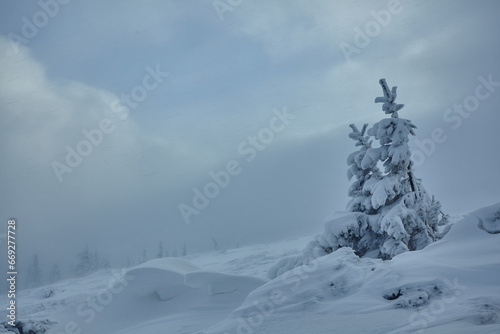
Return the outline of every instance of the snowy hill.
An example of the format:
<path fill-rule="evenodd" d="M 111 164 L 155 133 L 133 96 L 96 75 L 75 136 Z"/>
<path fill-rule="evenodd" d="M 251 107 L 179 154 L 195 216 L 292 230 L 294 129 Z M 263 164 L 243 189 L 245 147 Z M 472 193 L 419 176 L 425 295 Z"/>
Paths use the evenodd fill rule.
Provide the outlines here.
<path fill-rule="evenodd" d="M 500 333 L 500 203 L 457 218 L 449 233 L 442 239 L 421 250 L 401 254 L 388 261 L 377 259 L 358 258 L 350 248 L 343 248 L 290 271 L 270 281 L 265 278 L 269 267 L 283 257 L 298 254 L 312 237 L 303 237 L 269 245 L 258 245 L 225 251 L 217 251 L 180 258 L 168 258 L 153 260 L 123 272 L 107 270 L 80 279 L 66 280 L 53 285 L 21 292 L 18 301 L 18 319 L 22 321 L 33 320 L 30 326 L 47 327 L 47 334 L 74 333 L 168 334 L 197 333 L 201 334 L 262 333 L 320 334 L 326 333 Z M 8 332 L 0 326 L 0 333 Z M 47 319 L 45 324 L 36 323 Z"/>

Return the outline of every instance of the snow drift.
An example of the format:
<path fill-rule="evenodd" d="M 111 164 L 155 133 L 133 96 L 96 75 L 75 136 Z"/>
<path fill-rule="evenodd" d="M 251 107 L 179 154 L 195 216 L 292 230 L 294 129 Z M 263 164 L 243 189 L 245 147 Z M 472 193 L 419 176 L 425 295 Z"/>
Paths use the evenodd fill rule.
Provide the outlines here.
<path fill-rule="evenodd" d="M 140 296 L 156 295 L 161 301 L 167 301 L 185 293 L 195 290 L 201 295 L 205 295 L 212 296 L 224 294 L 232 294 L 245 295 L 266 282 L 261 279 L 252 277 L 233 275 L 215 272 L 204 271 L 187 261 L 179 258 L 163 258 L 149 261 L 134 268 L 126 273 L 125 278 L 131 282 L 129 289 L 131 292 Z"/>

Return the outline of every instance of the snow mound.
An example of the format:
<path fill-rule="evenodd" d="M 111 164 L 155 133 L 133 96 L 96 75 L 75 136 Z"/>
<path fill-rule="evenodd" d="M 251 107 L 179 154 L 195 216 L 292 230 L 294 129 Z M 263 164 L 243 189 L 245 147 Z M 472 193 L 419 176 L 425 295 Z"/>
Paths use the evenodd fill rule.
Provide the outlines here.
<path fill-rule="evenodd" d="M 165 258 L 162 258 L 150 260 L 139 265 L 130 270 L 129 272 L 146 268 L 153 268 L 162 270 L 166 270 L 180 274 L 185 274 L 193 271 L 200 270 L 200 268 L 189 262 L 180 258 L 174 258 L 169 257 Z"/>
<path fill-rule="evenodd" d="M 491 234 L 495 234 L 500 233 L 500 208 L 496 205 L 492 205 L 487 207 L 483 208 L 471 213 L 473 215 L 477 217 L 479 221 L 478 223 L 478 227 Z"/>
<path fill-rule="evenodd" d="M 163 301 L 171 299 L 187 291 L 190 287 L 184 284 L 184 279 L 185 275 L 191 272 L 201 270 L 187 261 L 176 258 L 163 258 L 149 261 L 142 264 L 134 268 L 126 273 L 125 279 L 131 282 L 129 286 L 130 291 L 140 296 L 145 296 L 155 294 Z"/>
<path fill-rule="evenodd" d="M 394 306 L 403 308 L 412 307 L 417 308 L 427 304 L 435 297 L 442 297 L 447 295 L 452 296 L 453 292 L 449 285 L 439 279 L 438 281 L 423 282 L 415 284 L 407 284 L 395 289 L 391 289 L 383 294 L 383 298 L 390 301 L 394 300 Z"/>
<path fill-rule="evenodd" d="M 458 218 L 445 237 L 421 250 L 403 253 L 387 261 L 370 258 L 360 258 L 348 247 L 340 248 L 327 255 L 319 257 L 303 265 L 294 268 L 251 292 L 241 306 L 224 321 L 198 334 L 271 333 L 373 333 L 409 333 L 425 331 L 425 333 L 500 333 L 500 239 L 500 235 L 486 233 L 478 226 L 480 222 L 492 221 L 500 208 L 500 203 Z"/>
<path fill-rule="evenodd" d="M 149 261 L 127 272 L 125 278 L 131 282 L 129 288 L 132 292 L 140 296 L 144 296 L 155 294 L 163 301 L 169 300 L 184 293 L 193 289 L 204 289 L 208 295 L 212 296 L 220 294 L 229 294 L 236 293 L 245 295 L 266 282 L 261 279 L 252 277 L 233 275 L 208 271 L 204 271 L 187 261 L 182 259 L 174 258 L 163 258 Z"/>
<path fill-rule="evenodd" d="M 237 309 L 223 322 L 198 334 L 268 333 L 320 333 L 311 328 L 311 322 L 308 316 L 317 312 L 327 314 L 329 306 L 338 305 L 342 308 L 346 305 L 353 303 L 366 283 L 385 272 L 383 261 L 379 259 L 361 259 L 355 255 L 353 249 L 347 248 L 341 248 L 329 255 L 321 257 L 304 265 L 290 270 L 252 292 L 241 306 Z M 307 328 L 298 329 L 284 324 L 294 318 L 304 320 L 304 325 L 309 324 Z M 278 323 L 283 321 L 281 330 Z M 335 327 L 331 327 L 328 332 L 332 332 Z M 345 312 L 349 312 L 349 308 L 344 308 Z"/>

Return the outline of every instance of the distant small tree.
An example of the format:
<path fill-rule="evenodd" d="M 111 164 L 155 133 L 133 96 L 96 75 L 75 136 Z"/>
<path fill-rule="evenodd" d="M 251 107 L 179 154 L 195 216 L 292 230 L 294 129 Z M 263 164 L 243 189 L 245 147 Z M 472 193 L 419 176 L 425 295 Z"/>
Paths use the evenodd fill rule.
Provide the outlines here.
<path fill-rule="evenodd" d="M 121 267 L 124 268 L 128 268 L 132 266 L 132 261 L 130 256 L 128 255 L 124 257 L 121 261 Z"/>
<path fill-rule="evenodd" d="M 101 262 L 101 267 L 105 269 L 108 269 L 112 267 L 110 262 L 106 259 L 102 259 Z"/>
<path fill-rule="evenodd" d="M 89 261 L 90 259 L 89 267 L 90 267 L 89 271 L 92 272 L 98 271 L 101 267 L 100 259 L 98 254 L 97 250 L 93 252 L 92 252 Z"/>
<path fill-rule="evenodd" d="M 90 273 L 91 269 L 91 256 L 89 250 L 88 244 L 86 244 L 84 249 L 79 253 L 77 255 L 77 263 L 74 271 L 76 275 L 81 277 L 86 275 Z"/>
<path fill-rule="evenodd" d="M 57 264 L 53 264 L 55 265 L 52 265 L 49 271 L 48 278 L 48 283 L 52 284 L 58 281 L 62 278 L 61 271 L 58 265 Z"/>
<path fill-rule="evenodd" d="M 159 247 L 157 255 L 157 258 L 163 258 L 164 256 L 163 248 L 161 240 L 159 243 Z"/>
<path fill-rule="evenodd" d="M 144 263 L 145 262 L 149 259 L 147 259 L 147 254 L 146 249 L 143 249 L 143 251 L 142 255 L 140 259 L 140 263 Z"/>
<path fill-rule="evenodd" d="M 184 243 L 182 249 L 181 257 L 182 256 L 186 256 L 187 254 L 187 247 L 186 243 Z"/>
<path fill-rule="evenodd" d="M 213 247 L 214 250 L 218 250 L 219 249 L 219 245 L 216 239 L 212 237 Z"/>
<path fill-rule="evenodd" d="M 29 287 L 38 287 L 42 285 L 42 273 L 39 265 L 39 261 L 38 254 L 34 254 L 32 257 L 32 262 L 29 267 L 28 270 L 28 276 L 27 283 Z"/>

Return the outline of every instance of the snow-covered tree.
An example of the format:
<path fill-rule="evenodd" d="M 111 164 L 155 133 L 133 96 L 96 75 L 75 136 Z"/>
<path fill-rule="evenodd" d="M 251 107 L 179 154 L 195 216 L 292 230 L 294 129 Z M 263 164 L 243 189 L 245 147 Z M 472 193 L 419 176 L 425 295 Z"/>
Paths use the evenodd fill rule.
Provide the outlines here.
<path fill-rule="evenodd" d="M 48 283 L 52 284 L 58 281 L 62 278 L 61 271 L 58 265 L 56 264 L 55 264 L 51 266 L 51 267 L 48 274 Z"/>
<path fill-rule="evenodd" d="M 420 179 L 415 178 L 409 145 L 409 135 L 415 135 L 416 126 L 409 120 L 399 117 L 399 112 L 405 105 L 395 103 L 397 95 L 397 86 L 390 89 L 385 80 L 381 78 L 380 82 L 384 96 L 375 98 L 375 103 L 383 103 L 382 110 L 391 116 L 376 123 L 367 131 L 366 123 L 360 132 L 355 125 L 350 125 L 352 130 L 349 137 L 355 140 L 360 149 L 349 155 L 347 162 L 349 166 L 348 179 L 356 178 L 348 192 L 351 199 L 347 206 L 347 212 L 338 214 L 331 220 L 325 223 L 325 230 L 306 246 L 302 254 L 294 258 L 283 259 L 270 269 L 269 276 L 274 277 L 296 266 L 304 264 L 318 257 L 332 252 L 341 247 L 351 247 L 357 255 L 389 259 L 405 251 L 421 249 L 444 235 L 449 230 L 443 226 L 448 223 L 447 217 L 441 213 L 441 204 L 426 192 Z M 371 136 L 379 142 L 380 146 L 372 148 Z"/>
<path fill-rule="evenodd" d="M 377 148 L 370 148 L 362 161 L 362 168 L 367 168 L 372 165 L 374 161 L 382 161 L 384 168 L 384 175 L 379 179 L 370 180 L 365 186 L 373 195 L 371 200 L 374 210 L 390 204 L 396 201 L 405 194 L 418 191 L 413 175 L 413 164 L 409 147 L 409 135 L 415 135 L 414 129 L 416 128 L 410 120 L 399 118 L 398 114 L 398 110 L 402 109 L 404 105 L 395 103 L 397 87 L 393 87 L 390 91 L 384 78 L 379 81 L 383 89 L 384 96 L 375 98 L 375 103 L 383 103 L 383 109 L 386 114 L 391 114 L 391 118 L 384 119 L 375 124 L 372 128 L 368 130 L 368 134 L 375 137 L 379 142 L 381 146 Z"/>
<path fill-rule="evenodd" d="M 384 165 L 384 174 L 379 178 L 372 178 L 365 183 L 364 188 L 372 194 L 371 199 L 372 207 L 376 210 L 376 219 L 371 219 L 370 229 L 377 234 L 377 238 L 373 242 L 372 248 L 379 248 L 378 258 L 389 259 L 404 251 L 421 249 L 441 237 L 437 227 L 442 224 L 436 212 L 440 211 L 440 204 L 428 195 L 420 181 L 415 178 L 409 145 L 409 135 L 415 135 L 416 126 L 409 120 L 398 117 L 398 112 L 404 105 L 395 103 L 397 95 L 397 86 L 390 90 L 384 78 L 379 81 L 385 96 L 374 99 L 376 103 L 383 103 L 382 109 L 387 114 L 391 114 L 390 118 L 383 119 L 368 130 L 368 134 L 375 137 L 380 143 L 380 148 L 370 148 L 365 156 L 362 166 L 372 166 L 374 156 Z"/>
<path fill-rule="evenodd" d="M 140 263 L 143 263 L 147 261 L 148 260 L 147 255 L 146 249 L 143 249 L 143 251 L 142 255 L 140 259 Z"/>
<path fill-rule="evenodd" d="M 77 263 L 75 268 L 74 271 L 77 276 L 84 276 L 90 273 L 91 269 L 91 253 L 90 255 L 88 244 L 86 244 L 85 248 L 79 253 L 77 255 Z"/>
<path fill-rule="evenodd" d="M 128 255 L 124 257 L 121 261 L 121 268 L 130 268 L 132 265 L 132 260 L 130 256 Z"/>
<path fill-rule="evenodd" d="M 36 287 L 41 286 L 42 282 L 42 273 L 39 264 L 38 254 L 34 254 L 32 258 L 32 262 L 29 267 L 28 270 L 27 285 L 30 287 Z"/>
<path fill-rule="evenodd" d="M 219 245 L 217 240 L 216 239 L 212 237 L 211 240 L 212 238 L 213 246 L 214 250 L 218 250 L 219 249 Z"/>
<path fill-rule="evenodd" d="M 103 258 L 105 259 L 101 259 L 101 268 L 106 269 L 108 269 L 112 267 L 110 262 L 107 259 Z"/>
<path fill-rule="evenodd" d="M 159 247 L 157 255 L 157 258 L 163 258 L 164 256 L 162 243 L 160 240 L 159 245 Z"/>
<path fill-rule="evenodd" d="M 90 268 L 90 272 L 94 272 L 100 269 L 101 267 L 101 263 L 97 250 L 91 253 L 89 266 Z"/>

